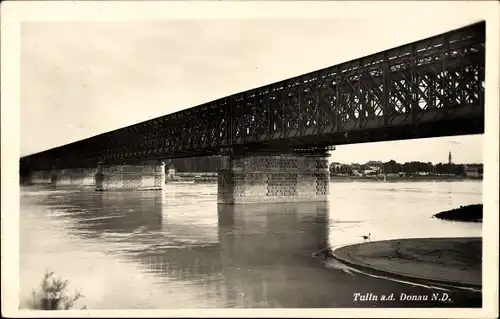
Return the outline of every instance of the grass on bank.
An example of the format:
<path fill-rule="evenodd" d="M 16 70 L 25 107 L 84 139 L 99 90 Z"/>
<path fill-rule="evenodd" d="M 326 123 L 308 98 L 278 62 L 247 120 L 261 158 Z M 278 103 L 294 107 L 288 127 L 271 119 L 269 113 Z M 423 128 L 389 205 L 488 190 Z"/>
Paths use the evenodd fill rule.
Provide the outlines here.
<path fill-rule="evenodd" d="M 69 280 L 65 280 L 55 277 L 53 272 L 46 271 L 40 285 L 39 292 L 35 288 L 32 292 L 31 309 L 38 310 L 67 310 L 72 309 L 77 301 L 85 297 L 78 290 L 72 295 L 68 295 L 68 291 Z M 85 306 L 80 309 L 86 309 L 86 306 Z"/>

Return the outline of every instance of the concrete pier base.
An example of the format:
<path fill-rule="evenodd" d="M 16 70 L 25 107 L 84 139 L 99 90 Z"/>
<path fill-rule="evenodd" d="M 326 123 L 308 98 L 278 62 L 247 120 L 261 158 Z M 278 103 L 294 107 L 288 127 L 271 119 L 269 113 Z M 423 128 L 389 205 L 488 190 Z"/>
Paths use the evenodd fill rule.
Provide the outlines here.
<path fill-rule="evenodd" d="M 27 183 L 30 184 L 38 185 L 45 184 L 51 184 L 51 182 L 52 170 L 44 170 L 42 171 L 34 171 L 30 173 L 27 179 Z"/>
<path fill-rule="evenodd" d="M 149 163 L 130 165 L 110 165 L 100 164 L 95 175 L 95 185 L 97 191 L 120 190 L 128 189 L 129 190 L 160 190 L 164 188 L 165 182 L 165 164 L 162 162 L 149 162 Z"/>
<path fill-rule="evenodd" d="M 36 171 L 31 172 L 28 177 L 26 182 L 29 184 L 38 185 L 44 185 L 42 184 L 51 185 L 54 187 L 59 186 L 68 186 L 72 185 L 77 186 L 86 186 L 95 185 L 94 175 L 97 170 L 96 168 L 76 168 L 74 169 L 56 169 Z"/>
<path fill-rule="evenodd" d="M 276 203 L 297 202 L 317 202 L 326 201 L 329 193 L 328 154 L 324 153 L 316 154 L 264 155 L 248 155 L 240 156 L 234 155 L 226 157 L 226 164 L 218 173 L 218 204 Z"/>
<path fill-rule="evenodd" d="M 53 187 L 62 186 L 90 186 L 95 185 L 95 178 L 94 176 L 97 170 L 96 168 L 76 168 L 72 169 L 55 169 L 51 171 L 50 182 Z"/>

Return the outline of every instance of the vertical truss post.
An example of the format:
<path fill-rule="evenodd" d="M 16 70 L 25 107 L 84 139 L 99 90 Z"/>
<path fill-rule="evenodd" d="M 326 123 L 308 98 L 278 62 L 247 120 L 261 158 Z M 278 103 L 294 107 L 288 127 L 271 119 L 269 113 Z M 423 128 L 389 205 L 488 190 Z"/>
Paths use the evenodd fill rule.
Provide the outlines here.
<path fill-rule="evenodd" d="M 362 128 L 362 125 L 364 120 L 365 114 L 365 104 L 362 87 L 363 75 L 363 73 L 361 69 L 361 60 L 358 59 L 358 86 L 357 84 L 359 109 L 358 116 L 358 124 L 359 128 Z M 354 102 L 353 105 L 354 107 Z"/>
<path fill-rule="evenodd" d="M 369 118 L 370 118 L 372 109 L 370 103 L 371 99 L 370 90 L 373 90 L 370 86 L 370 79 L 369 75 L 368 68 L 365 68 L 363 63 L 363 65 L 361 83 L 363 90 L 362 98 L 363 106 L 363 112 L 365 123 L 368 122 Z"/>
<path fill-rule="evenodd" d="M 383 102 L 382 100 L 383 106 L 383 113 L 384 125 L 388 125 L 389 113 L 389 94 L 390 90 L 389 65 L 388 51 L 384 51 L 383 70 Z"/>
<path fill-rule="evenodd" d="M 336 100 L 335 98 L 337 115 L 336 118 L 336 132 L 340 132 L 341 121 L 342 117 L 342 112 L 341 103 L 339 83 L 340 81 L 340 74 L 339 76 L 340 70 L 340 66 L 337 65 L 335 68 L 335 90 Z"/>
<path fill-rule="evenodd" d="M 242 142 L 245 143 L 248 141 L 248 136 L 250 131 L 251 123 L 251 115 L 247 113 L 248 107 L 250 103 L 248 101 L 251 94 L 251 91 L 247 91 L 242 94 L 243 99 L 241 105 L 244 106 L 240 109 L 242 113 L 240 119 L 243 119 L 243 124 L 241 128 L 242 130 Z M 250 111 L 250 113 L 253 106 L 253 102 L 251 102 Z"/>
<path fill-rule="evenodd" d="M 227 144 L 230 145 L 234 143 L 233 129 L 234 123 L 233 110 L 234 106 L 233 104 L 234 98 L 230 97 L 228 99 L 227 97 L 226 110 L 227 138 Z"/>
<path fill-rule="evenodd" d="M 449 106 L 446 89 L 447 87 L 445 78 L 446 76 L 446 60 L 449 53 L 449 34 L 444 34 L 443 39 L 445 51 L 443 55 L 441 68 L 441 89 L 442 107 L 446 110 Z"/>
<path fill-rule="evenodd" d="M 315 96 L 316 112 L 316 121 L 317 125 L 316 126 L 316 131 L 317 135 L 319 135 L 321 131 L 321 123 L 320 102 L 320 93 L 319 86 L 317 85 L 319 82 L 319 80 L 316 80 Z"/>
<path fill-rule="evenodd" d="M 213 127 L 215 124 L 214 132 L 215 130 L 214 135 L 211 140 L 209 146 L 213 146 L 220 145 L 220 135 L 221 131 L 220 124 L 220 112 L 218 112 L 219 108 L 220 108 L 221 100 L 219 100 L 212 103 L 210 104 L 214 107 L 210 110 L 210 114 L 214 117 L 213 121 L 208 121 L 207 125 L 209 125 Z M 214 138 L 216 142 L 214 144 Z"/>
<path fill-rule="evenodd" d="M 271 138 L 273 130 L 271 118 L 271 103 L 270 98 L 271 100 L 272 85 L 269 85 L 268 88 L 268 92 L 266 96 L 267 117 L 267 122 L 268 128 L 267 139 L 270 140 L 271 140 Z"/>
<path fill-rule="evenodd" d="M 457 103 L 457 90 L 461 89 L 454 85 L 459 78 L 459 77 L 456 76 L 455 71 L 451 71 L 453 72 L 448 72 L 449 79 L 450 95 L 450 107 L 454 107 Z"/>
<path fill-rule="evenodd" d="M 286 81 L 284 81 L 282 85 L 281 96 L 281 105 L 281 117 L 282 135 L 280 136 L 285 137 L 286 137 L 285 126 L 286 119 L 285 116 L 285 102 L 286 96 L 285 91 L 286 85 Z"/>
<path fill-rule="evenodd" d="M 299 80 L 298 93 L 298 107 L 299 111 L 298 114 L 299 136 L 303 136 L 303 119 L 302 100 L 302 96 L 303 84 L 301 80 Z"/>
<path fill-rule="evenodd" d="M 257 91 L 254 89 L 247 94 L 252 95 L 253 93 L 253 97 L 251 100 L 251 107 L 250 109 L 246 108 L 248 111 L 247 116 L 248 122 L 247 124 L 249 129 L 247 135 L 247 137 L 245 141 L 252 140 L 254 136 L 256 128 L 255 119 L 255 114 L 257 110 L 256 106 L 257 100 Z"/>
<path fill-rule="evenodd" d="M 365 73 L 366 79 L 365 87 L 366 91 L 365 96 L 366 100 L 368 117 L 368 121 L 369 119 L 375 116 L 375 108 L 372 102 L 373 102 L 373 94 L 374 88 L 371 81 L 367 79 L 371 79 L 370 75 L 368 70 L 366 70 L 366 75 Z"/>
<path fill-rule="evenodd" d="M 229 144 L 229 139 L 228 141 L 229 136 L 228 131 L 228 127 L 229 125 L 227 124 L 228 120 L 228 116 L 227 111 L 228 107 L 227 102 L 227 97 L 224 97 L 221 102 L 221 104 L 224 103 L 224 134 L 225 132 L 224 137 L 222 140 L 223 145 L 225 145 Z M 218 113 L 221 114 L 222 114 L 222 112 Z"/>
<path fill-rule="evenodd" d="M 411 102 L 410 100 L 411 106 L 411 114 L 412 124 L 415 125 L 417 121 L 418 103 L 418 96 L 417 92 L 418 88 L 417 86 L 418 82 L 416 68 L 417 63 L 416 50 L 416 45 L 412 43 L 411 48 L 411 55 L 410 59 L 411 67 L 411 95 L 410 93 Z"/>
<path fill-rule="evenodd" d="M 478 66 L 478 81 L 477 85 L 478 91 L 477 90 L 479 103 L 480 106 L 484 106 L 484 92 L 483 83 L 485 80 L 485 68 L 483 67 Z M 484 59 L 483 62 L 484 64 Z"/>
<path fill-rule="evenodd" d="M 428 82 L 427 89 L 429 93 L 429 100 L 428 108 L 432 110 L 433 109 L 435 108 L 435 87 L 435 83 L 434 74 L 430 75 L 428 75 Z"/>

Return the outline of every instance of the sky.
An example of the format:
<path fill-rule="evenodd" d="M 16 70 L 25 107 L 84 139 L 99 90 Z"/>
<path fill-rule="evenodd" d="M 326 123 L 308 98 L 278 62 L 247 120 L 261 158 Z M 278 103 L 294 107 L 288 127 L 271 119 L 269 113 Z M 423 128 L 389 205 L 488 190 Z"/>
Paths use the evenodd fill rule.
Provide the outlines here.
<path fill-rule="evenodd" d="M 286 19 L 118 21 L 110 22 L 38 22 L 22 23 L 21 35 L 21 156 L 27 155 L 207 102 L 228 95 L 336 64 L 470 24 L 480 20 L 472 14 L 468 16 L 450 14 L 421 23 L 421 18 L 409 15 L 393 19 L 380 18 Z M 483 135 L 337 146 L 329 160 L 344 163 L 394 159 L 399 162 L 415 160 L 437 163 L 447 161 L 448 151 L 452 152 L 454 162 L 461 163 L 483 162 Z"/>

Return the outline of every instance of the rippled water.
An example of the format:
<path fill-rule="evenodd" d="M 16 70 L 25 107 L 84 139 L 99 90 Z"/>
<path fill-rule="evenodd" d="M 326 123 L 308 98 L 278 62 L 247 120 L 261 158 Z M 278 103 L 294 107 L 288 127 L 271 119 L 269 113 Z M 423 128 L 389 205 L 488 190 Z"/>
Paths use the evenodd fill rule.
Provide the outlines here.
<path fill-rule="evenodd" d="M 37 287 L 46 268 L 71 280 L 70 288 L 79 288 L 85 296 L 83 303 L 89 308 L 201 308 L 224 307 L 306 307 L 349 306 L 348 296 L 340 291 L 358 291 L 368 284 L 358 278 L 337 276 L 310 255 L 328 245 L 333 247 L 360 242 L 363 234 L 371 233 L 372 240 L 408 237 L 440 237 L 481 236 L 481 224 L 442 221 L 431 217 L 434 213 L 464 205 L 482 202 L 481 182 L 400 182 L 396 183 L 368 182 L 331 182 L 329 203 L 216 205 L 217 184 L 170 184 L 162 191 L 96 192 L 91 188 L 61 188 L 21 187 L 20 248 L 21 307 L 25 307 L 32 289 Z"/>

